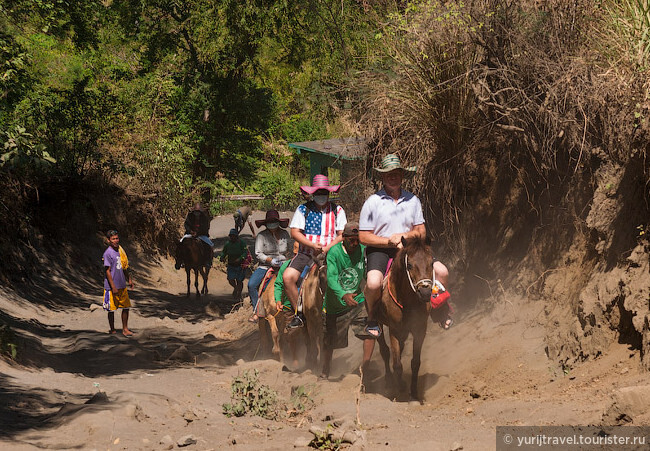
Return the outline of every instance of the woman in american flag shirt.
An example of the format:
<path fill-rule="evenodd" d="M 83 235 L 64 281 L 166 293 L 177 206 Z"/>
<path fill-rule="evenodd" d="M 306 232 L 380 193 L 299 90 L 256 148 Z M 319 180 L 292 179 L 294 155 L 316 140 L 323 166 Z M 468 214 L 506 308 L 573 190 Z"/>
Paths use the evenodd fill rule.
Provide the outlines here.
<path fill-rule="evenodd" d="M 325 253 L 335 244 L 342 241 L 342 232 L 347 221 L 345 212 L 341 206 L 335 204 L 329 200 L 330 193 L 339 191 L 340 185 L 330 185 L 326 175 L 316 174 L 311 186 L 300 186 L 303 192 L 313 195 L 313 200 L 300 205 L 296 210 L 290 223 L 291 237 L 300 244 L 299 251 L 283 274 L 283 280 L 286 293 L 296 314 L 286 328 L 296 328 L 304 326 L 304 316 L 298 311 L 298 292 L 297 283 L 304 268 L 311 265 L 314 257 L 321 253 Z"/>

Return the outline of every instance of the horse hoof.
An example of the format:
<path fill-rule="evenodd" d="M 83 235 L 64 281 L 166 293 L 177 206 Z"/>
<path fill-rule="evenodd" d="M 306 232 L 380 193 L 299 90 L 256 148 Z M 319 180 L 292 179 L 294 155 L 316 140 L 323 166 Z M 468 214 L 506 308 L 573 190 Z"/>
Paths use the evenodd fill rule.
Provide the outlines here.
<path fill-rule="evenodd" d="M 408 404 L 409 406 L 413 407 L 417 406 L 421 406 L 422 404 L 422 402 L 416 399 L 411 399 Z"/>

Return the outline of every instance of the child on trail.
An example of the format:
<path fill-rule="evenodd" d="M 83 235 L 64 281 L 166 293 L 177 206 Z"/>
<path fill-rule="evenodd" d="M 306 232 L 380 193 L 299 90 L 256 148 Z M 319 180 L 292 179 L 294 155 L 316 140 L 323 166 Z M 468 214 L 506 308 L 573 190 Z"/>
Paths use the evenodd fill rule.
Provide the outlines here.
<path fill-rule="evenodd" d="M 126 286 L 128 282 L 132 290 L 134 286 L 128 266 L 128 259 L 123 249 L 119 244 L 120 240 L 117 230 L 111 230 L 106 234 L 110 244 L 103 255 L 104 272 L 105 276 L 104 283 L 104 289 L 103 306 L 104 310 L 108 311 L 109 333 L 114 335 L 116 331 L 114 324 L 114 313 L 118 308 L 122 308 L 122 332 L 124 336 L 129 337 L 135 333 L 128 329 L 128 324 L 129 310 L 131 305 Z"/>

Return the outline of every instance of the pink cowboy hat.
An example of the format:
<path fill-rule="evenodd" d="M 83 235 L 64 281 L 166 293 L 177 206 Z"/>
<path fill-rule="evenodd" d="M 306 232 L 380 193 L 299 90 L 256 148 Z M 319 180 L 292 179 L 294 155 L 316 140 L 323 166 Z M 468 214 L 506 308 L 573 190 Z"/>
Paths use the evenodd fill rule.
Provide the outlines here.
<path fill-rule="evenodd" d="M 340 185 L 330 185 L 329 181 L 327 176 L 320 174 L 314 175 L 312 186 L 302 186 L 299 188 L 309 194 L 313 194 L 320 189 L 324 189 L 330 192 L 336 192 L 340 189 Z"/>

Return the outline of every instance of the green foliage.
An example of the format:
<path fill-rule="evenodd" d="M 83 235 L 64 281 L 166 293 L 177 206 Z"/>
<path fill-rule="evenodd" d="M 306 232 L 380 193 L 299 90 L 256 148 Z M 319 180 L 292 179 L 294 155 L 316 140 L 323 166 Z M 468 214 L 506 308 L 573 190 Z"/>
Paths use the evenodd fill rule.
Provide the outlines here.
<path fill-rule="evenodd" d="M 106 132 L 114 106 L 112 98 L 105 88 L 91 86 L 91 79 L 85 78 L 74 82 L 69 88 L 63 90 L 53 89 L 36 92 L 24 103 L 31 127 L 56 160 L 59 171 L 67 176 L 83 176 L 90 166 L 100 161 L 99 147 L 101 139 Z"/>
<path fill-rule="evenodd" d="M 291 396 L 288 407 L 280 398 L 276 392 L 268 386 L 259 383 L 259 370 L 246 371 L 241 375 L 234 377 L 231 386 L 231 402 L 223 404 L 223 414 L 229 417 L 240 417 L 248 414 L 274 420 L 302 415 L 309 409 L 313 407 L 312 391 L 303 386 L 292 387 Z"/>
<path fill-rule="evenodd" d="M 333 429 L 332 425 L 328 425 L 326 429 L 323 431 L 315 434 L 315 438 L 309 443 L 309 446 L 316 449 L 324 450 L 328 450 L 335 451 L 340 449 L 342 445 L 342 439 L 333 439 L 332 434 Z"/>
<path fill-rule="evenodd" d="M 223 414 L 229 417 L 235 416 L 238 417 L 249 414 L 262 417 L 268 419 L 276 419 L 278 416 L 278 397 L 276 392 L 269 387 L 259 383 L 259 372 L 256 370 L 252 371 L 245 371 L 243 375 L 235 377 L 231 385 L 231 403 L 227 403 L 223 405 Z"/>
<path fill-rule="evenodd" d="M 44 150 L 45 146 L 34 142 L 33 135 L 26 132 L 26 129 L 20 126 L 16 126 L 14 130 L 10 130 L 3 133 L 4 137 L 4 141 L 3 152 L 0 156 L 0 168 L 10 168 L 21 173 L 26 173 L 37 174 L 41 172 L 51 164 L 57 162 Z"/>
<path fill-rule="evenodd" d="M 252 190 L 257 193 L 264 195 L 266 198 L 273 199 L 274 204 L 278 208 L 297 205 L 301 200 L 299 192 L 300 182 L 284 167 L 280 167 L 271 165 L 267 165 L 260 170 L 257 175 L 258 177 L 252 185 Z"/>
<path fill-rule="evenodd" d="M 204 1 L 128 0 L 73 2 L 65 0 L 5 0 L 0 6 L 0 132 L 4 138 L 21 126 L 26 130 L 19 143 L 15 138 L 3 161 L 20 161 L 17 155 L 53 158 L 48 177 L 79 178 L 98 168 L 108 177 L 149 196 L 166 221 L 177 220 L 179 206 L 187 205 L 190 198 L 208 201 L 225 194 L 252 193 L 265 195 L 276 207 L 296 205 L 300 180 L 306 177 L 303 158 L 287 152 L 268 156 L 265 151 L 268 141 L 302 141 L 329 138 L 328 124 L 357 101 L 357 94 L 349 89 L 348 81 L 364 64 L 375 44 L 375 18 L 392 8 L 382 1 L 372 6 L 353 0 L 233 0 Z"/>
<path fill-rule="evenodd" d="M 271 133 L 277 133 L 279 137 L 289 142 L 299 142 L 310 141 L 329 138 L 328 132 L 324 122 L 311 119 L 304 114 L 296 114 L 291 116 L 272 130 Z"/>
<path fill-rule="evenodd" d="M 11 359 L 15 360 L 17 356 L 17 350 L 16 337 L 11 328 L 7 324 L 2 324 L 0 327 L 0 354 L 9 356 Z"/>
<path fill-rule="evenodd" d="M 313 386 L 311 391 L 306 387 L 302 385 L 292 387 L 291 392 L 291 396 L 290 401 L 292 408 L 289 412 L 289 416 L 294 416 L 302 414 L 306 411 L 310 409 L 314 406 L 314 401 L 312 397 Z"/>
<path fill-rule="evenodd" d="M 647 69 L 650 63 L 650 2 L 646 0 L 604 0 L 600 2 L 604 15 L 605 26 L 597 29 L 596 34 L 604 37 L 603 41 L 608 46 L 617 48 L 611 56 L 613 60 L 622 57 L 634 62 L 640 69 Z"/>

